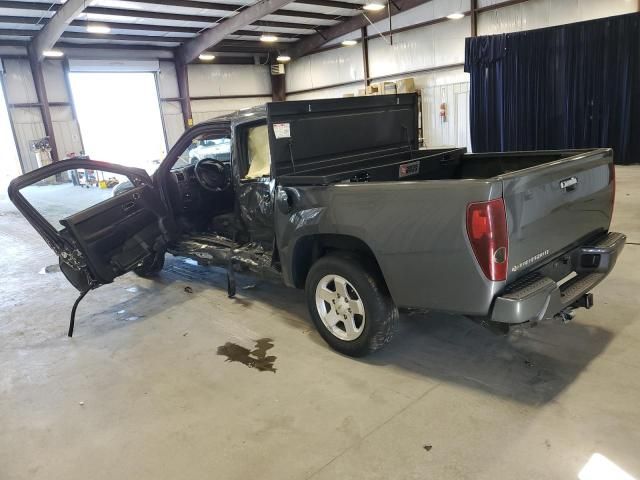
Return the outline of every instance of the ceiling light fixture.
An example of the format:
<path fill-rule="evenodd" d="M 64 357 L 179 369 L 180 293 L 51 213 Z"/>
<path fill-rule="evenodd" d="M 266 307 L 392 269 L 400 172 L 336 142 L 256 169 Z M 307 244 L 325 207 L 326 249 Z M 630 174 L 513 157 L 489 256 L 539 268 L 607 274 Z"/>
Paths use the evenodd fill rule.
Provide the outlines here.
<path fill-rule="evenodd" d="M 345 40 L 341 42 L 342 45 L 348 47 L 353 46 L 357 44 L 357 41 L 355 40 Z"/>
<path fill-rule="evenodd" d="M 198 58 L 202 61 L 211 61 L 215 59 L 216 58 L 214 54 L 206 53 L 201 53 Z"/>
<path fill-rule="evenodd" d="M 95 34 L 107 34 L 111 32 L 111 28 L 105 25 L 88 25 L 87 28 L 87 32 Z"/>
<path fill-rule="evenodd" d="M 291 57 L 287 55 L 278 55 L 276 59 L 279 62 L 289 62 L 291 59 Z"/>
<path fill-rule="evenodd" d="M 260 38 L 261 41 L 264 42 L 271 43 L 276 42 L 279 40 L 278 39 L 275 35 L 269 34 L 262 34 Z"/>
<path fill-rule="evenodd" d="M 386 6 L 385 4 L 378 2 L 370 2 L 365 4 L 362 8 L 365 10 L 370 11 L 379 11 L 385 8 Z"/>
<path fill-rule="evenodd" d="M 45 57 L 54 58 L 58 58 L 64 56 L 63 52 L 59 50 L 46 50 L 41 53 Z"/>
<path fill-rule="evenodd" d="M 459 12 L 455 12 L 455 13 L 450 14 L 445 17 L 451 20 L 458 20 L 464 18 L 465 15 L 463 13 Z"/>

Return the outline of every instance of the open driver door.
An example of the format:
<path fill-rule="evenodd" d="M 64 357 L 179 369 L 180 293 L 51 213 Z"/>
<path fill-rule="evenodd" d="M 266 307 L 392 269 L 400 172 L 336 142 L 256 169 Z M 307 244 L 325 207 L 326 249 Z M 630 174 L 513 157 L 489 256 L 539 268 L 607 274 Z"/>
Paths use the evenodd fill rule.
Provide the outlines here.
<path fill-rule="evenodd" d="M 72 159 L 54 163 L 18 177 L 11 182 L 8 191 L 11 201 L 59 257 L 60 268 L 67 279 L 81 293 L 72 310 L 69 337 L 73 332 L 73 321 L 78 303 L 90 290 L 111 282 L 117 277 L 134 269 L 155 256 L 162 255 L 175 230 L 159 190 L 145 170 L 110 163 L 80 159 Z"/>

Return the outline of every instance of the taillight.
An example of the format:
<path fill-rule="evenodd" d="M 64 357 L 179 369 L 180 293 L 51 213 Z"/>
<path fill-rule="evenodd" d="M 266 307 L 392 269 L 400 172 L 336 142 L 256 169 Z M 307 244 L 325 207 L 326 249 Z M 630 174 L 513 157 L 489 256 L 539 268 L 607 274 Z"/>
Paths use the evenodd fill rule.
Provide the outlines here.
<path fill-rule="evenodd" d="M 613 215 L 614 207 L 615 203 L 616 189 L 616 181 L 615 166 L 615 162 L 614 164 L 613 162 L 609 164 L 609 182 L 612 186 L 611 210 L 611 215 Z"/>
<path fill-rule="evenodd" d="M 488 279 L 494 281 L 506 281 L 508 265 L 508 237 L 505 207 L 503 199 L 499 198 L 488 202 L 470 203 L 467 208 L 467 233 L 476 258 L 480 267 Z"/>

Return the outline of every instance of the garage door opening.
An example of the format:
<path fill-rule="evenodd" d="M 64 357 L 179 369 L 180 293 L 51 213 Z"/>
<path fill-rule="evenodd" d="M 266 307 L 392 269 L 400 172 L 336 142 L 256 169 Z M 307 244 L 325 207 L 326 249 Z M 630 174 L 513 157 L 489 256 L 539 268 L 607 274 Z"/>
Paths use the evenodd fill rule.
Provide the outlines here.
<path fill-rule="evenodd" d="M 0 178 L 0 188 L 3 194 L 10 180 L 20 175 L 22 172 L 11 125 L 8 111 L 5 99 L 4 90 L 0 84 Z"/>
<path fill-rule="evenodd" d="M 152 173 L 166 154 L 166 145 L 154 72 L 71 72 L 69 76 L 71 88 L 83 141 L 85 152 L 91 159 L 116 163 L 128 166 L 142 168 Z"/>

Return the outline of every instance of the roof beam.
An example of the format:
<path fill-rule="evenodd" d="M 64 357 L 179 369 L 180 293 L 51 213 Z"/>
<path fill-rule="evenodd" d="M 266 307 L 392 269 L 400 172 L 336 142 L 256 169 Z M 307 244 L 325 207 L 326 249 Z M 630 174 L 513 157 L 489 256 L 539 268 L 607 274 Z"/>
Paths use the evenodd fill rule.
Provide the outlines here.
<path fill-rule="evenodd" d="M 271 14 L 280 8 L 291 2 L 291 0 L 263 0 L 242 11 L 219 25 L 204 32 L 197 37 L 184 43 L 176 52 L 184 63 L 189 63 L 194 60 L 204 51 L 218 44 L 228 35 L 242 29 L 265 16 Z"/>
<path fill-rule="evenodd" d="M 91 4 L 94 0 L 69 0 L 61 6 L 55 14 L 39 32 L 33 37 L 30 48 L 35 60 L 42 61 L 44 57 L 43 52 L 54 47 L 54 46 L 68 25 L 84 10 L 86 6 Z"/>
<path fill-rule="evenodd" d="M 122 9 L 113 7 L 87 6 L 85 13 L 101 14 L 105 15 L 174 20 L 196 21 L 208 23 L 215 15 L 172 13 L 143 10 Z M 131 0 L 136 3 L 184 7 L 224 12 L 234 12 L 246 9 L 243 4 L 226 4 L 202 1 L 186 0 Z M 49 11 L 56 12 L 62 8 L 63 4 L 51 4 L 36 2 L 0 1 L 0 8 L 9 8 L 45 12 Z M 333 20 L 339 15 L 293 10 L 279 9 L 272 14 L 297 18 L 306 18 L 324 20 Z M 325 1 L 323 0 L 304 0 L 308 2 Z M 358 9 L 358 5 L 354 5 L 351 9 Z M 37 20 L 31 17 L 32 21 Z"/>
<path fill-rule="evenodd" d="M 363 4 L 345 2 L 332 0 L 295 0 L 295 3 L 299 4 L 319 6 L 331 8 L 339 8 L 349 10 L 360 10 Z"/>
<path fill-rule="evenodd" d="M 225 16 L 172 13 L 159 12 L 146 10 L 146 11 L 95 6 L 86 8 L 86 13 L 99 14 L 113 16 L 117 16 L 174 20 L 190 21 L 207 23 L 212 22 L 216 22 Z M 307 18 L 325 20 L 335 20 L 336 15 L 325 14 L 310 12 L 277 9 L 274 11 L 270 11 L 269 14 L 299 18 Z M 226 5 L 227 8 L 210 8 L 213 10 L 228 12 L 243 11 L 247 9 L 239 5 Z M 207 3 L 203 3 L 202 8 L 207 9 Z M 147 1 L 145 0 L 140 3 L 147 3 Z M 215 4 L 217 7 L 221 4 Z M 149 1 L 148 3 L 156 3 Z"/>
<path fill-rule="evenodd" d="M 297 42 L 288 50 L 289 54 L 292 58 L 297 58 L 316 51 L 329 41 L 358 30 L 369 25 L 369 20 L 374 23 L 381 20 L 388 18 L 388 8 L 377 12 L 368 12 L 351 17 L 343 22 L 325 29 L 319 34 L 311 35 Z M 416 7 L 432 0 L 395 0 L 389 3 L 389 8 L 391 15 Z"/>
<path fill-rule="evenodd" d="M 135 30 L 141 30 L 171 32 L 198 33 L 203 28 L 178 26 L 172 25 L 165 25 L 135 24 L 123 22 L 106 22 L 97 20 L 93 21 L 80 20 L 76 20 L 71 23 L 72 26 L 81 26 L 85 27 L 89 25 L 98 23 L 102 25 L 106 25 L 112 28 L 133 29 L 132 25 L 136 25 Z M 282 28 L 313 31 L 316 27 L 310 24 L 275 21 L 269 21 L 259 20 L 252 23 L 253 26 L 260 26 L 270 28 Z M 187 18 L 183 15 L 175 15 L 159 14 L 164 16 L 159 19 L 168 19 L 186 21 L 196 21 L 204 23 L 216 23 L 221 20 L 217 18 L 199 16 L 195 20 Z M 0 16 L 0 23 L 14 23 L 38 25 L 34 23 L 36 17 L 12 16 Z M 145 12 L 137 12 L 137 17 L 148 17 Z M 46 24 L 48 19 L 44 18 L 39 25 Z M 118 13 L 118 9 L 108 9 Z M 109 15 L 119 15 L 116 13 L 109 13 Z M 283 36 L 279 31 L 276 35 Z"/>

